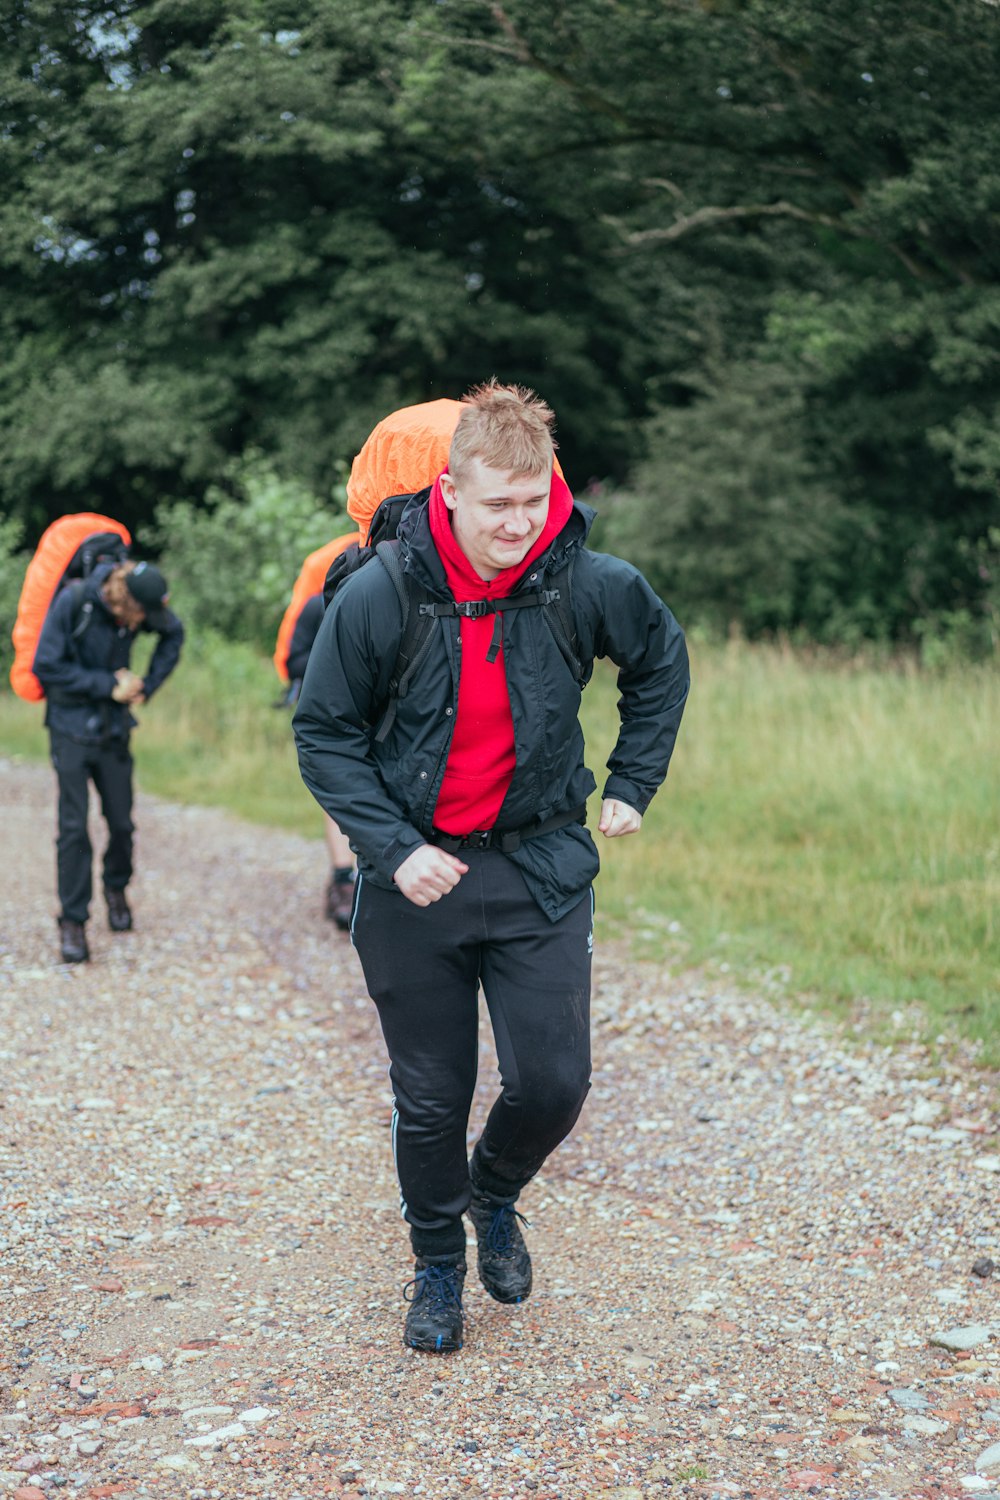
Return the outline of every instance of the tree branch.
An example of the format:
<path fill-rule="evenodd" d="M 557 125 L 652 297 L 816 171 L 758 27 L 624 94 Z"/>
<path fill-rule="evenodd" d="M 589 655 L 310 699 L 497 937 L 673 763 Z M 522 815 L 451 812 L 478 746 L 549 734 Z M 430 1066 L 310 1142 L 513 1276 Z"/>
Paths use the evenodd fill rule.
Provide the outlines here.
<path fill-rule="evenodd" d="M 724 223 L 768 217 L 789 217 L 799 221 L 830 228 L 839 233 L 880 244 L 898 259 L 916 280 L 926 280 L 926 273 L 901 246 L 880 239 L 869 231 L 831 216 L 806 210 L 786 201 L 767 204 L 736 205 L 728 207 L 706 205 L 664 227 L 645 230 L 627 230 L 621 221 L 611 216 L 603 216 L 603 221 L 615 229 L 628 247 L 638 248 L 654 244 L 674 243 L 693 232 Z"/>
<path fill-rule="evenodd" d="M 655 177 L 649 177 L 641 179 L 644 186 L 661 188 L 677 200 L 682 200 L 685 195 L 682 189 L 675 183 L 668 179 Z"/>
<path fill-rule="evenodd" d="M 482 0 L 501 30 L 509 39 L 521 62 L 533 68 L 574 93 L 579 100 L 597 112 L 624 124 L 630 122 L 628 114 L 604 96 L 585 87 L 565 69 L 547 61 L 538 55 L 518 30 L 499 0 Z"/>

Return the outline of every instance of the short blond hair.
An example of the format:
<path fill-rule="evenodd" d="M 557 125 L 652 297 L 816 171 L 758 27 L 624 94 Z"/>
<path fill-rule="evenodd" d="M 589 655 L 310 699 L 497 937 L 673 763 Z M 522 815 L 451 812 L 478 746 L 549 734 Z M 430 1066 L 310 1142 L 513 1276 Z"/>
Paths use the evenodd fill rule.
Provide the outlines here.
<path fill-rule="evenodd" d="M 454 478 L 471 460 L 479 458 L 487 467 L 501 470 L 515 478 L 527 478 L 551 472 L 556 444 L 552 434 L 554 414 L 546 402 L 525 386 L 500 384 L 495 377 L 470 389 L 462 399 L 463 408 L 449 449 L 449 471 Z"/>

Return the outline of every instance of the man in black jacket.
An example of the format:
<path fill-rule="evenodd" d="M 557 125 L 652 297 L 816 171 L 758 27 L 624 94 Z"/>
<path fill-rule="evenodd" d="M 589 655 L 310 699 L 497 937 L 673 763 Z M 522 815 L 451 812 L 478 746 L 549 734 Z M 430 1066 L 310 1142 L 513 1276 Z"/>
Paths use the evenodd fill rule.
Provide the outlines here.
<path fill-rule="evenodd" d="M 399 526 L 399 558 L 436 624 L 408 690 L 385 712 L 401 638 L 402 607 L 387 568 L 375 559 L 339 587 L 313 646 L 294 723 L 302 777 L 319 802 L 348 831 L 360 868 L 352 931 L 391 1058 L 394 1153 L 416 1266 L 403 1339 L 412 1347 L 442 1353 L 461 1346 L 466 1211 L 477 1231 L 479 1279 L 496 1300 L 519 1303 L 530 1293 L 532 1273 L 515 1206 L 519 1194 L 575 1123 L 589 1087 L 591 885 L 600 861 L 582 819 L 595 780 L 584 764 L 579 697 L 598 656 L 619 665 L 621 722 L 597 828 L 606 838 L 634 833 L 667 769 L 689 685 L 684 635 L 668 610 L 633 566 L 584 547 L 593 513 L 575 503 L 553 466 L 552 413 L 533 393 L 493 382 L 470 393 L 452 441 L 448 469 L 406 508 Z M 493 1025 L 503 1084 L 469 1163 L 465 1138 L 477 1071 L 478 990 L 481 984 Z"/>
<path fill-rule="evenodd" d="M 40 637 L 32 669 L 47 693 L 46 720 L 58 783 L 57 881 L 60 904 L 60 949 L 63 962 L 82 962 L 90 958 L 85 929 L 92 895 L 92 850 L 87 823 L 89 781 L 94 780 L 109 834 L 103 865 L 103 883 L 111 930 L 129 931 L 133 918 L 124 893 L 133 873 L 132 764 L 129 743 L 135 720 L 130 709 L 149 700 L 177 664 L 185 632 L 178 618 L 166 607 L 167 585 L 161 572 L 148 563 L 100 564 L 83 584 L 66 587 L 57 594 L 49 610 Z M 145 628 L 160 636 L 144 679 L 131 671 L 129 663 L 136 634 Z"/>

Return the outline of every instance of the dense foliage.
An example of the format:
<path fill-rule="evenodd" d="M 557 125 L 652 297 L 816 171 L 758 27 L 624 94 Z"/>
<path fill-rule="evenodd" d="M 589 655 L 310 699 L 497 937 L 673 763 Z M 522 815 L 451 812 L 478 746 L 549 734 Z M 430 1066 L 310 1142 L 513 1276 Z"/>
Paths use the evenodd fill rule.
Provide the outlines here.
<path fill-rule="evenodd" d="M 354 529 L 344 510 L 345 495 L 339 494 L 336 502 L 321 506 L 304 486 L 277 476 L 255 455 L 246 462 L 232 467 L 226 476 L 228 486 L 210 486 L 203 505 L 197 507 L 189 501 L 162 502 L 157 511 L 157 527 L 143 530 L 141 542 L 155 549 L 171 586 L 171 604 L 193 631 L 211 631 L 270 653 L 294 581 L 304 557 L 336 536 Z"/>
<path fill-rule="evenodd" d="M 0 271 L 0 505 L 34 536 L 55 513 L 86 506 L 112 511 L 134 526 L 217 503 L 234 458 L 258 449 L 284 478 L 323 496 L 377 419 L 398 404 L 460 391 L 489 372 L 537 386 L 556 407 L 569 480 L 604 495 L 602 539 L 637 558 L 685 619 L 845 641 L 960 629 L 970 647 L 995 642 L 1000 611 L 997 496 L 1000 483 L 1000 7 L 974 0 L 615 0 L 103 0 L 13 0 L 0 16 Z"/>

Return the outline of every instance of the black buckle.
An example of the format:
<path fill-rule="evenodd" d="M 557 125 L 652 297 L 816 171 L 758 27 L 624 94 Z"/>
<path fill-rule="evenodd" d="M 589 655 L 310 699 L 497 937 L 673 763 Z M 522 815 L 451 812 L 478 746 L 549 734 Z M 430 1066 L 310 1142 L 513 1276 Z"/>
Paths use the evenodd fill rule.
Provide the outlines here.
<path fill-rule="evenodd" d="M 491 613 L 496 613 L 495 604 L 490 600 L 473 600 L 455 604 L 455 613 L 466 618 L 477 619 Z"/>
<path fill-rule="evenodd" d="M 471 833 L 463 838 L 462 845 L 470 849 L 483 850 L 491 847 L 492 835 L 492 830 L 479 830 Z"/>

